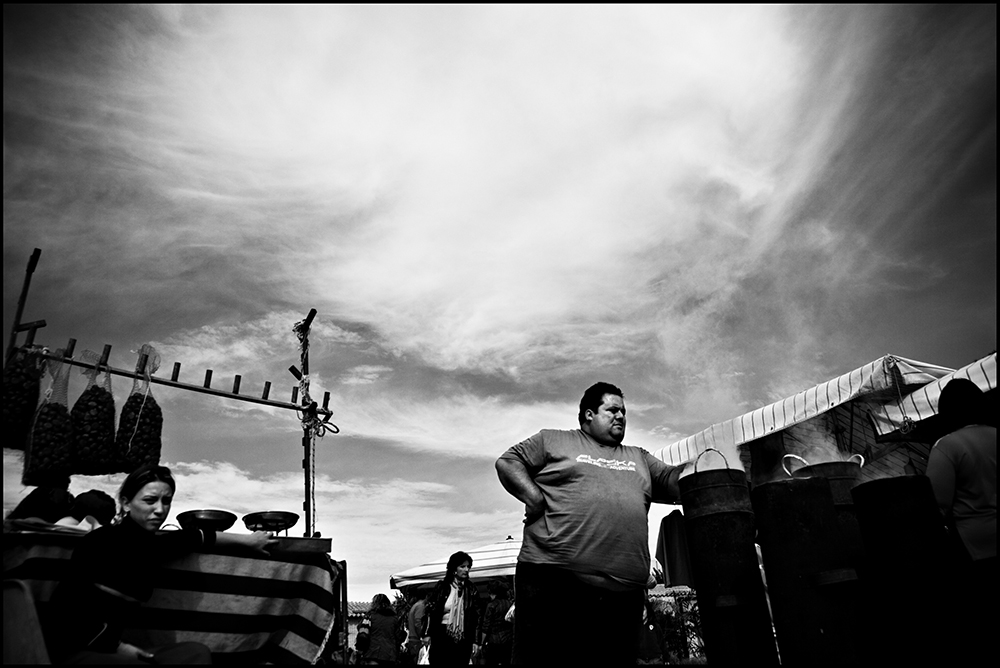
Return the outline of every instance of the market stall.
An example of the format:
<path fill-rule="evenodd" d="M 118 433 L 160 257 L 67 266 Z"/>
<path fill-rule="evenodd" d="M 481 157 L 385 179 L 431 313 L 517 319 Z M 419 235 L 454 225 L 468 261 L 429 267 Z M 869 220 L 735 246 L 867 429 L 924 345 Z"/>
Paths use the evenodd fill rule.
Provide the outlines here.
<path fill-rule="evenodd" d="M 186 555 L 157 567 L 153 598 L 142 606 L 131 627 L 126 631 L 125 640 L 137 645 L 149 647 L 176 642 L 197 641 L 211 648 L 214 662 L 222 664 L 289 663 L 315 663 L 330 641 L 344 597 L 345 563 L 332 561 L 329 555 L 307 544 L 294 545 L 295 539 L 285 539 L 284 549 L 273 550 L 269 557 L 237 556 L 216 551 Z M 54 590 L 66 571 L 74 548 L 86 533 L 62 527 L 46 527 L 10 522 L 4 528 L 4 580 L 15 579 L 27 584 L 42 620 Z"/>
<path fill-rule="evenodd" d="M 296 380 L 289 402 L 272 399 L 270 380 L 258 395 L 246 393 L 237 374 L 230 389 L 213 386 L 213 370 L 207 369 L 201 383 L 181 382 L 181 362 L 175 362 L 168 377 L 157 376 L 159 357 L 150 345 L 140 347 L 134 369 L 111 366 L 111 345 L 103 345 L 103 353 L 77 352 L 75 338 L 58 350 L 34 342 L 45 321 L 20 322 L 31 278 L 41 252 L 36 248 L 29 263 L 5 356 L 4 377 L 4 421 L 8 436 L 4 446 L 23 451 L 23 485 L 66 489 L 70 476 L 128 473 L 143 465 L 159 463 L 162 415 L 149 388 L 154 385 L 295 411 L 302 428 L 305 530 L 303 538 L 289 538 L 287 532 L 299 515 L 265 510 L 245 516 L 248 530 L 286 531 L 268 557 L 236 556 L 217 551 L 195 554 L 167 563 L 157 570 L 155 591 L 124 638 L 138 645 L 153 646 L 170 642 L 197 641 L 206 645 L 221 663 L 314 663 L 323 652 L 341 645 L 346 615 L 346 562 L 330 559 L 331 540 L 315 532 L 315 450 L 317 438 L 340 431 L 330 421 L 329 392 L 320 403 L 310 397 L 309 333 L 316 309 L 290 328 L 298 339 L 299 365 L 288 368 Z M 43 614 L 77 544 L 85 532 L 43 523 L 4 521 L 4 579 L 23 582 L 31 596 L 29 604 Z M 110 385 L 112 375 L 132 379 L 133 389 L 117 420 Z M 68 399 L 69 367 L 83 368 L 89 376 L 87 389 L 71 407 Z M 250 523 L 247 518 L 265 518 L 273 515 L 294 516 L 294 521 L 273 526 L 263 519 Z M 45 377 L 52 376 L 45 393 L 41 392 Z"/>
<path fill-rule="evenodd" d="M 904 655 L 884 639 L 896 638 L 914 660 L 924 656 L 940 661 L 947 653 L 963 550 L 939 509 L 925 471 L 931 446 L 946 432 L 936 413 L 942 388 L 956 378 L 969 379 L 989 396 L 996 389 L 996 357 L 995 352 L 958 370 L 888 355 L 830 380 L 701 431 L 653 453 L 668 464 L 693 463 L 680 479 L 684 529 L 670 540 L 687 543 L 709 662 L 731 663 L 737 660 L 730 652 L 737 647 L 744 661 L 753 647 L 753 664 L 777 666 L 776 641 L 781 663 L 849 665 L 869 657 L 881 662 Z M 938 605 L 926 606 L 924 597 L 911 585 L 930 574 L 936 579 Z M 943 633 L 927 638 L 925 628 L 940 628 Z"/>

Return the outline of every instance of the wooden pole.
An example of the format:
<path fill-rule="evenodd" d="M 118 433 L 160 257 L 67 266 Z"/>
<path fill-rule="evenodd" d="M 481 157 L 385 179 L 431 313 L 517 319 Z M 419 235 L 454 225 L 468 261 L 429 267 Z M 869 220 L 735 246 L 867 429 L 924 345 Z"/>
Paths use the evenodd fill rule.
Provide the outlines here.
<path fill-rule="evenodd" d="M 304 453 L 303 464 L 305 484 L 305 499 L 303 505 L 305 517 L 305 528 L 304 537 L 313 538 L 314 530 L 313 485 L 313 471 L 312 458 L 314 443 L 314 436 L 311 426 L 315 421 L 316 413 L 316 405 L 309 396 L 309 387 L 308 336 L 311 324 L 317 313 L 317 309 L 311 309 L 307 316 L 301 323 L 296 325 L 295 329 L 301 340 L 301 373 L 292 366 L 289 370 L 300 382 L 302 389 L 300 398 L 303 406 L 306 418 L 303 422 L 303 435 L 302 442 Z"/>
<path fill-rule="evenodd" d="M 347 572 L 347 563 L 345 559 L 344 561 L 336 562 L 342 567 L 341 574 L 341 612 L 343 640 L 342 649 L 343 664 L 347 665 L 347 659 L 348 619 L 349 609 L 348 605 Z"/>
<path fill-rule="evenodd" d="M 38 262 L 41 251 L 39 248 L 35 248 L 29 259 L 21 292 L 18 300 L 11 332 L 5 356 L 5 365 L 10 362 L 14 352 L 16 341 L 16 336 L 21 320 L 32 276 Z"/>
<path fill-rule="evenodd" d="M 304 434 L 302 439 L 302 443 L 304 452 L 303 464 L 305 485 L 305 499 L 303 505 L 305 517 L 305 526 L 304 537 L 309 538 L 312 536 L 312 532 L 313 510 L 311 501 L 312 495 L 311 464 L 311 442 L 312 438 L 309 433 L 308 428 L 304 428 Z"/>

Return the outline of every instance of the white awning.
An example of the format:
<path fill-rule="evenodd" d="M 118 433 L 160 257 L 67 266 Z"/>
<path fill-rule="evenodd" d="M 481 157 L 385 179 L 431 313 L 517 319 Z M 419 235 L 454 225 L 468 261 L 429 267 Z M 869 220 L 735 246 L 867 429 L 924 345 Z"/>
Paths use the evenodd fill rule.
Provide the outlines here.
<path fill-rule="evenodd" d="M 679 464 L 693 459 L 710 447 L 726 453 L 733 453 L 738 445 L 752 441 L 815 417 L 839 405 L 862 397 L 882 403 L 901 399 L 915 389 L 953 373 L 952 369 L 895 356 L 887 355 L 850 372 L 774 403 L 717 424 L 654 452 L 655 456 L 670 464 Z"/>
<path fill-rule="evenodd" d="M 507 540 L 489 544 L 472 550 L 466 550 L 473 561 L 469 577 L 473 579 L 510 576 L 514 576 L 517 559 L 522 543 L 521 539 L 508 538 Z M 416 585 L 436 583 L 445 577 L 449 555 L 438 560 L 414 567 L 390 577 L 390 587 L 396 589 Z"/>
<path fill-rule="evenodd" d="M 996 365 L 996 352 L 933 381 L 895 401 L 869 407 L 869 414 L 879 437 L 904 428 L 904 423 L 913 424 L 937 414 L 938 402 L 943 387 L 954 378 L 963 378 L 973 381 L 984 393 L 997 388 Z"/>

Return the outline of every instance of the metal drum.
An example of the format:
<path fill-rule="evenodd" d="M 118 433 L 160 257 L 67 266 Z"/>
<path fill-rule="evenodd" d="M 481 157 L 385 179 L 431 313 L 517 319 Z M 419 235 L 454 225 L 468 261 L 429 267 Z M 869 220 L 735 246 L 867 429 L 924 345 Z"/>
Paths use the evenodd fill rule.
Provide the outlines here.
<path fill-rule="evenodd" d="M 784 469 L 792 478 L 823 477 L 829 481 L 837 523 L 840 533 L 840 543 L 847 552 L 847 557 L 852 567 L 859 573 L 864 569 L 864 545 L 858 524 L 851 490 L 859 484 L 864 458 L 858 454 L 852 455 L 847 461 L 835 461 L 810 464 L 798 455 L 787 454 L 781 462 Z M 793 470 L 789 470 L 790 459 L 797 459 L 806 465 Z"/>
<path fill-rule="evenodd" d="M 873 659 L 904 663 L 945 664 L 954 659 L 961 630 L 953 627 L 959 611 L 955 582 L 965 567 L 960 560 L 961 552 L 949 537 L 944 519 L 939 510 L 928 477 L 920 475 L 908 475 L 865 482 L 852 490 L 860 529 L 865 545 L 869 567 L 863 574 L 866 586 L 873 594 L 873 615 L 880 620 L 883 630 L 879 635 L 892 641 L 881 647 Z"/>
<path fill-rule="evenodd" d="M 782 665 L 842 665 L 856 663 L 858 659 L 857 577 L 839 541 L 839 532 L 829 481 L 823 477 L 786 479 L 758 485 L 751 494 Z"/>
<path fill-rule="evenodd" d="M 754 541 L 755 535 L 754 518 L 746 475 L 741 470 L 724 469 L 698 472 L 697 464 L 704 451 L 695 461 L 695 472 L 679 480 L 680 493 L 707 658 L 711 665 L 778 665 L 778 658 Z"/>

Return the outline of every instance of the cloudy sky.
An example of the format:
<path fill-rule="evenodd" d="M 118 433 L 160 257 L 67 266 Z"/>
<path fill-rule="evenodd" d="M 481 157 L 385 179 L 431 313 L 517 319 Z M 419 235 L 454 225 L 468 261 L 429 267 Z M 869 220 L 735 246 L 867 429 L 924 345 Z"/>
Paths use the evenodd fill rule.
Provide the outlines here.
<path fill-rule="evenodd" d="M 519 533 L 522 507 L 498 485 L 492 463 L 505 448 L 542 428 L 574 428 L 578 396 L 592 382 L 605 379 L 624 387 L 629 410 L 627 442 L 653 449 L 891 353 L 953 368 L 993 352 L 996 340 L 996 6 L 299 6 L 4 6 L 4 344 L 32 248 L 43 249 L 23 320 L 47 320 L 37 340 L 55 349 L 76 337 L 78 352 L 113 344 L 112 366 L 134 367 L 138 346 L 150 342 L 162 356 L 162 376 L 181 361 L 181 380 L 198 384 L 209 367 L 222 387 L 241 373 L 243 393 L 258 393 L 268 379 L 276 398 L 288 400 L 299 353 L 292 326 L 315 307 L 310 363 L 314 395 L 328 390 L 339 434 L 319 440 L 317 459 L 317 527 L 349 564 L 351 600 L 371 599 L 396 571 Z M 153 386 L 165 416 L 163 460 L 179 474 L 176 510 L 210 507 L 234 510 L 302 509 L 301 430 L 293 412 Z M 17 454 L 4 450 L 4 509 L 24 496 Z M 72 491 L 116 487 L 121 477 L 74 479 Z M 132 383 L 114 379 L 119 409 Z M 86 383 L 74 372 L 71 402 Z"/>

